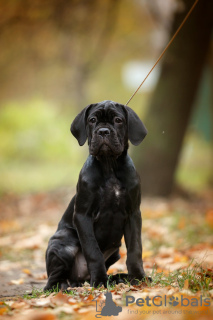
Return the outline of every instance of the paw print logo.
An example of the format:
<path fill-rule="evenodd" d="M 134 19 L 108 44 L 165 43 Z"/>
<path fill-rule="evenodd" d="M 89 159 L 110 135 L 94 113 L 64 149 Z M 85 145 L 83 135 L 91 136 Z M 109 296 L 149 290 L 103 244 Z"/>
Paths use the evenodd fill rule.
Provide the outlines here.
<path fill-rule="evenodd" d="M 169 303 L 170 305 L 175 307 L 176 306 L 179 304 L 178 297 L 176 297 L 172 296 L 171 298 L 170 296 L 170 302 Z"/>

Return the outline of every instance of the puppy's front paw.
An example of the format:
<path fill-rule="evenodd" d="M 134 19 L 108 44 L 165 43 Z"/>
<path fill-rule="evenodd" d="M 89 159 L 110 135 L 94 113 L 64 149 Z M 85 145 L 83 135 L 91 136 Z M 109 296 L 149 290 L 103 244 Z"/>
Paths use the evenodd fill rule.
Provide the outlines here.
<path fill-rule="evenodd" d="M 107 274 L 106 276 L 98 277 L 91 277 L 90 284 L 91 287 L 96 287 L 94 288 L 101 287 L 103 284 L 105 288 L 106 286 L 107 288 L 107 283 L 108 279 Z"/>
<path fill-rule="evenodd" d="M 114 284 L 125 283 L 128 281 L 128 274 L 126 273 L 120 273 L 116 274 L 110 275 L 109 274 L 108 281 L 110 285 Z"/>
<path fill-rule="evenodd" d="M 133 285 L 139 285 L 139 282 L 152 282 L 152 279 L 149 275 L 149 277 L 145 275 L 147 274 L 142 274 L 144 275 L 137 276 L 129 275 L 128 278 L 132 286 Z"/>

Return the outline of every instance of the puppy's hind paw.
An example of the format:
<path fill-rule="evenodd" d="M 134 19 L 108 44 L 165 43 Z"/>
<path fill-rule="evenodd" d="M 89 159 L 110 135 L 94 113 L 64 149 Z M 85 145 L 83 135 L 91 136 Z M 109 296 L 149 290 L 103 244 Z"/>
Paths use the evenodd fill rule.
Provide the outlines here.
<path fill-rule="evenodd" d="M 149 276 L 147 277 L 146 277 L 144 281 L 147 281 L 151 283 L 152 282 L 153 282 L 152 278 L 153 277 Z"/>
<path fill-rule="evenodd" d="M 70 285 L 69 287 L 72 288 L 78 287 L 82 287 L 82 282 L 76 281 L 70 281 L 69 279 Z"/>

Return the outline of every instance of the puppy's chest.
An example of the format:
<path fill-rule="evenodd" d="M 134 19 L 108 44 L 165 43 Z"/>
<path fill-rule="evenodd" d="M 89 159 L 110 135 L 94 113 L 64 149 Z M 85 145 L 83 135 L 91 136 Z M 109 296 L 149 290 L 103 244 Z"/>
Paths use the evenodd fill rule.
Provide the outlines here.
<path fill-rule="evenodd" d="M 125 210 L 127 194 L 127 190 L 126 189 L 119 180 L 114 177 L 113 177 L 109 179 L 100 187 L 100 191 L 99 192 L 101 201 L 100 203 L 103 210 L 105 208 L 110 209 L 118 209 Z"/>

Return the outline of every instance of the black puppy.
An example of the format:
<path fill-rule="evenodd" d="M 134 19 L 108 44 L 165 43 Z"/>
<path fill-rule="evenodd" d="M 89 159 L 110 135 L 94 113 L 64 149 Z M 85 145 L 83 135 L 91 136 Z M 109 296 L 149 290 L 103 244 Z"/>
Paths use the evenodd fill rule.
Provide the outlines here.
<path fill-rule="evenodd" d="M 50 289 L 58 285 L 60 289 L 65 290 L 69 287 L 78 286 L 86 280 L 90 280 L 90 286 L 106 285 L 108 277 L 107 272 L 108 268 L 120 258 L 119 251 L 121 240 L 124 234 L 127 251 L 127 258 L 128 280 L 132 282 L 136 279 L 143 280 L 145 276 L 142 259 L 141 228 L 142 223 L 140 209 L 141 194 L 140 185 L 140 180 L 130 157 L 127 153 L 129 139 L 134 146 L 140 144 L 146 135 L 147 130 L 135 112 L 129 107 L 110 101 L 105 101 L 89 105 L 78 114 L 71 126 L 71 131 L 81 147 L 88 138 L 89 150 L 89 155 L 80 173 L 76 194 L 72 199 L 59 224 L 56 232 L 51 238 L 46 253 L 46 262 L 48 281 L 44 290 Z"/>

